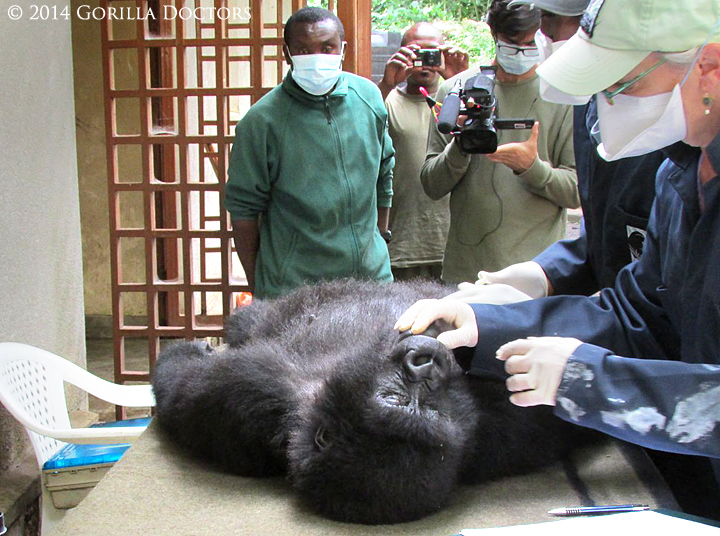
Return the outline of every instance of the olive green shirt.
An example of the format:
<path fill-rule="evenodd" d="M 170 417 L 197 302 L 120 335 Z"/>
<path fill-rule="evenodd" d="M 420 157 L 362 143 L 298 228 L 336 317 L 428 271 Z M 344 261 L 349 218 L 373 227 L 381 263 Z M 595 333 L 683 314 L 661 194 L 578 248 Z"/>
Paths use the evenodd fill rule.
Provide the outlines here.
<path fill-rule="evenodd" d="M 443 261 L 443 280 L 450 283 L 476 280 L 478 270 L 495 271 L 515 263 L 530 260 L 550 245 L 566 235 L 566 208 L 576 208 L 580 205 L 572 141 L 572 107 L 543 101 L 539 95 L 538 76 L 518 83 L 496 83 L 497 118 L 533 118 L 539 122 L 538 155 L 533 165 L 524 173 L 518 174 L 505 165 L 493 163 L 481 154 L 468 155 L 462 153 L 451 135 L 442 135 L 433 120 L 430 124 L 426 160 L 421 171 L 421 181 L 427 194 L 436 200 L 450 193 L 451 224 Z M 498 130 L 498 144 L 526 141 L 530 136 L 531 130 Z M 479 72 L 479 67 L 474 67 L 444 82 L 438 91 L 437 99 L 441 102 L 458 76 L 464 82 Z"/>
<path fill-rule="evenodd" d="M 389 222 L 393 237 L 388 246 L 392 267 L 405 268 L 428 264 L 438 264 L 442 262 L 450 222 L 449 195 L 433 201 L 424 191 L 420 179 L 420 170 L 425 159 L 427 140 L 427 126 L 432 116 L 431 111 L 423 96 L 408 94 L 402 89 L 394 88 L 384 101 L 388 111 L 389 131 L 395 150 L 395 164 L 393 170 L 393 198 Z"/>

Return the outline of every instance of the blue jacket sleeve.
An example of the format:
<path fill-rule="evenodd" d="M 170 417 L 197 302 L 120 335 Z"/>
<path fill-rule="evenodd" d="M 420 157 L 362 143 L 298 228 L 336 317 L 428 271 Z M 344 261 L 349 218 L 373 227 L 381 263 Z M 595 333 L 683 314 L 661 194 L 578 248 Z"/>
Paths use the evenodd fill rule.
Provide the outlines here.
<path fill-rule="evenodd" d="M 580 234 L 576 239 L 561 240 L 550 246 L 533 259 L 542 267 L 553 289 L 555 295 L 576 294 L 589 295 L 595 292 L 599 287 L 592 265 L 588 257 L 588 244 L 584 218 L 581 222 Z"/>
<path fill-rule="evenodd" d="M 679 453 L 720 457 L 720 427 L 716 426 L 720 419 L 720 366 L 673 361 L 636 359 L 618 356 L 607 350 L 593 345 L 584 344 L 578 348 L 568 362 L 557 396 L 555 414 L 566 420 L 648 448 Z"/>
<path fill-rule="evenodd" d="M 530 336 L 555 336 L 574 337 L 584 342 L 601 346 L 616 354 L 653 359 L 677 359 L 680 354 L 679 335 L 663 306 L 667 289 L 662 279 L 661 261 L 657 237 L 655 208 L 649 222 L 644 254 L 641 259 L 624 267 L 617 276 L 614 288 L 603 289 L 598 296 L 557 296 L 500 306 L 496 305 L 476 304 L 472 306 L 476 315 L 480 342 L 475 350 L 470 369 L 485 370 L 492 361 L 497 348 L 509 341 Z"/>

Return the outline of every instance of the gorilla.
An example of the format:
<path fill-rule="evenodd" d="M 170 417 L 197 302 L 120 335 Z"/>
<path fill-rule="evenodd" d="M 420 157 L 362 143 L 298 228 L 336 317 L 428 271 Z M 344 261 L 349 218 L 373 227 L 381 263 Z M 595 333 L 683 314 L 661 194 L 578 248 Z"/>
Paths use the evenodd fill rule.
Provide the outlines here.
<path fill-rule="evenodd" d="M 339 521 L 369 524 L 384 524 L 414 520 L 438 511 L 450 498 L 453 488 L 460 483 L 472 483 L 529 471 L 558 460 L 583 441 L 581 430 L 553 416 L 550 407 L 518 408 L 510 404 L 503 378 L 468 376 L 460 365 L 468 361 L 461 351 L 452 352 L 433 337 L 450 326 L 435 325 L 424 335 L 401 334 L 392 328 L 399 315 L 418 299 L 446 296 L 453 289 L 423 280 L 382 284 L 343 279 L 304 287 L 275 300 L 255 300 L 248 307 L 235 310 L 226 321 L 226 349 L 213 349 L 203 342 L 172 343 L 161 352 L 152 376 L 158 426 L 192 454 L 239 475 L 258 477 L 285 473 L 304 503 L 320 514 Z"/>

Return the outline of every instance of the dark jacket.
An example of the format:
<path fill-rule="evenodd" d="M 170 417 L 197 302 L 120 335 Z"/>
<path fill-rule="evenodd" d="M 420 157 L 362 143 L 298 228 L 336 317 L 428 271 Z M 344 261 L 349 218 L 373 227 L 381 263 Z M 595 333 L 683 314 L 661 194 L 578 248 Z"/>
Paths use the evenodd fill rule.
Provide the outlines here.
<path fill-rule="evenodd" d="M 720 179 L 716 177 L 702 188 L 707 209 L 700 213 L 696 181 L 700 151 L 681 144 L 671 149 L 671 158 L 661 166 L 656 183 L 656 200 L 651 214 L 643 257 L 620 271 L 613 288 L 605 288 L 597 297 L 559 296 L 504 306 L 474 305 L 481 343 L 474 349 L 470 370 L 477 374 L 504 374 L 501 363 L 494 358 L 494 352 L 503 343 L 522 337 L 549 335 L 575 337 L 587 343 L 580 346 L 568 362 L 558 394 L 555 412 L 560 417 L 640 445 L 667 451 L 720 457 L 720 414 L 717 410 L 720 398 Z"/>
<path fill-rule="evenodd" d="M 563 240 L 552 245 L 534 259 L 544 270 L 556 294 L 591 294 L 602 288 L 612 286 L 620 269 L 632 261 L 637 259 L 641 253 L 652 203 L 655 195 L 654 183 L 657 170 L 665 158 L 660 150 L 647 155 L 610 162 L 604 160 L 597 154 L 597 144 L 590 132 L 597 119 L 596 100 L 592 99 L 587 105 L 575 107 L 573 122 L 574 147 L 579 191 L 583 213 L 583 223 L 579 237 L 571 240 Z"/>

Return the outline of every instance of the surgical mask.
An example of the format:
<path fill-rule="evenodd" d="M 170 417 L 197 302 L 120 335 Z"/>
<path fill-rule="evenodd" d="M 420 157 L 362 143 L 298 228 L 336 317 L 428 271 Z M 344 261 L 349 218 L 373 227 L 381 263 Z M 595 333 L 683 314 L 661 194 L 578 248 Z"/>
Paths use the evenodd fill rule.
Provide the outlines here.
<path fill-rule="evenodd" d="M 499 64 L 507 73 L 515 75 L 521 75 L 527 73 L 538 63 L 539 53 L 538 49 L 527 47 L 519 47 L 515 45 L 498 40 L 496 43 L 496 57 Z"/>
<path fill-rule="evenodd" d="M 541 30 L 537 30 L 535 36 L 535 42 L 538 48 L 539 58 L 539 63 L 543 62 L 547 59 L 561 46 L 567 41 L 565 40 L 556 42 L 544 34 Z"/>
<path fill-rule="evenodd" d="M 568 94 L 561 91 L 547 83 L 541 76 L 539 82 L 539 91 L 541 98 L 545 101 L 559 104 L 570 105 L 583 105 L 590 101 L 591 96 L 577 96 Z M 539 55 L 539 63 L 542 63 L 568 41 L 566 40 L 554 41 L 539 30 L 535 34 L 535 41 L 538 47 Z"/>
<path fill-rule="evenodd" d="M 602 94 L 597 95 L 598 117 L 601 143 L 597 148 L 599 155 L 607 161 L 643 155 L 663 148 L 684 139 L 688 133 L 682 98 L 681 84 L 676 84 L 672 92 L 646 97 L 637 97 L 621 94 L 614 96 L 612 106 Z"/>
<path fill-rule="evenodd" d="M 336 84 L 342 71 L 342 63 L 344 55 L 344 44 L 342 54 L 315 54 L 291 56 L 292 65 L 291 76 L 300 87 L 307 92 L 313 95 L 320 96 L 327 94 Z"/>
<path fill-rule="evenodd" d="M 603 159 L 610 161 L 647 154 L 664 148 L 684 139 L 687 134 L 687 124 L 682 97 L 682 89 L 704 48 L 720 25 L 719 18 L 711 33 L 696 53 L 681 82 L 675 85 L 672 92 L 646 97 L 633 97 L 622 93 L 614 94 L 610 102 L 605 96 L 606 91 L 597 94 L 598 104 L 598 118 L 601 144 L 596 148 Z M 652 68 L 643 73 L 649 73 Z"/>

